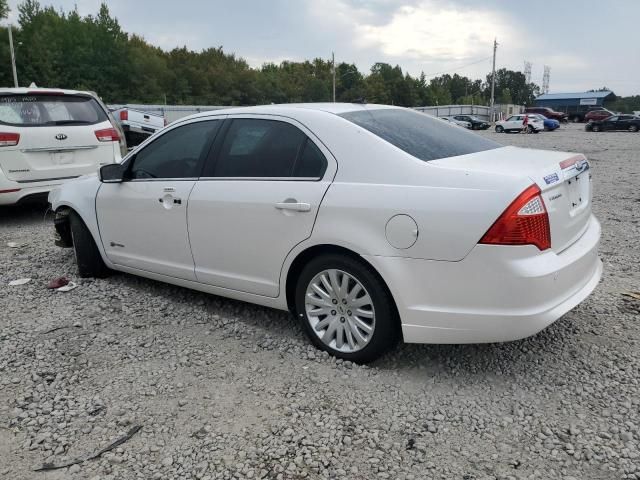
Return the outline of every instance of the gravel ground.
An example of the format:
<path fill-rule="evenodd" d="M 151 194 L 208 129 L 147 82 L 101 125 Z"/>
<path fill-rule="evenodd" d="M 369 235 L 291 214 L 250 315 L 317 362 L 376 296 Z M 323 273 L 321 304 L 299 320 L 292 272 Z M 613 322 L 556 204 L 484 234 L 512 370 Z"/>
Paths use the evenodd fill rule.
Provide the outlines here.
<path fill-rule="evenodd" d="M 640 301 L 622 296 L 621 291 L 640 291 L 640 195 L 640 133 L 585 133 L 581 126 L 569 125 L 556 132 L 531 135 L 480 133 L 511 145 L 585 152 L 592 162 L 595 192 L 594 209 L 603 226 L 601 253 L 605 266 L 604 279 L 592 296 L 549 328 L 530 339 L 504 344 L 450 346 L 404 345 L 369 367 L 335 360 L 311 347 L 290 315 L 122 274 L 94 281 L 76 279 L 73 252 L 53 246 L 50 214 L 44 222 L 44 207 L 0 208 L 0 479 L 195 479 L 232 478 L 467 479 L 640 479 L 640 324 Z M 137 426 L 142 427 L 132 438 L 98 458 L 56 471 L 33 472 L 44 463 L 60 464 L 94 454 Z M 80 287 L 66 294 L 45 289 L 47 281 L 62 274 L 75 279 Z M 8 281 L 31 276 L 27 285 L 8 287 Z M 8 241 L 28 242 L 21 248 L 6 248 Z"/>

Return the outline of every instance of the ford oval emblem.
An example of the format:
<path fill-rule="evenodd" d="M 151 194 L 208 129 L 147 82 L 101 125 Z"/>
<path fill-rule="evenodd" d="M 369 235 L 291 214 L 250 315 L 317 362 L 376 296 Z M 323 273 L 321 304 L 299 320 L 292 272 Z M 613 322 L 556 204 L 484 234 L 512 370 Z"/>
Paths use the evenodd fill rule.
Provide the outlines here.
<path fill-rule="evenodd" d="M 55 136 L 56 139 L 61 141 L 66 139 L 68 138 L 66 134 L 60 133 Z"/>

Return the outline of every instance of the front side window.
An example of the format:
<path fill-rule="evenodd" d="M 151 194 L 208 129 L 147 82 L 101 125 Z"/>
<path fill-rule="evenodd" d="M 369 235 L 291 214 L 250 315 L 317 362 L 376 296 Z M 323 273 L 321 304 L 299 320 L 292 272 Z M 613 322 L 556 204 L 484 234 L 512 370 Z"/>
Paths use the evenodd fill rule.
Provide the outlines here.
<path fill-rule="evenodd" d="M 206 173 L 205 176 L 222 177 L 259 178 L 320 177 L 326 167 L 326 160 L 322 154 L 300 129 L 288 123 L 274 120 L 252 119 L 234 119 L 227 132 L 211 171 Z"/>
<path fill-rule="evenodd" d="M 0 124 L 25 127 L 55 126 L 64 125 L 90 125 L 105 121 L 109 118 L 95 99 L 89 96 L 83 95 L 45 94 L 35 94 L 20 94 L 0 95 Z"/>
<path fill-rule="evenodd" d="M 423 161 L 429 161 L 449 157 L 468 154 L 502 147 L 502 145 L 468 131 L 446 123 L 428 115 L 408 109 L 392 108 L 383 109 L 368 109 L 342 113 L 340 116 L 365 129 L 391 144 L 411 155 Z"/>
<path fill-rule="evenodd" d="M 175 128 L 162 135 L 154 141 L 136 153 L 129 170 L 130 179 L 187 178 L 194 178 L 200 175 L 202 159 L 220 127 L 221 120 L 209 120 L 189 124 Z"/>

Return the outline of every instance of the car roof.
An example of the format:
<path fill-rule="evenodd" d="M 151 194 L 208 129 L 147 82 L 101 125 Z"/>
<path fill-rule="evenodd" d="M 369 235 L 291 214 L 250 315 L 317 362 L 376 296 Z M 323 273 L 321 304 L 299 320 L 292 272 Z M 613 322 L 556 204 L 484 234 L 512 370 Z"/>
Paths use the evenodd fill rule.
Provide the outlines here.
<path fill-rule="evenodd" d="M 53 88 L 28 87 L 10 88 L 6 88 L 0 87 L 0 95 L 5 94 L 27 94 L 50 93 L 55 93 L 72 95 L 77 94 L 81 94 L 95 96 L 95 92 L 85 91 L 81 91 L 65 89 Z"/>
<path fill-rule="evenodd" d="M 190 119 L 215 115 L 242 114 L 294 115 L 302 110 L 309 110 L 329 113 L 337 115 L 351 112 L 384 109 L 401 109 L 402 107 L 374 104 L 348 103 L 325 103 L 276 104 L 240 107 L 227 107 L 210 111 L 203 112 L 191 115 L 180 120 Z"/>

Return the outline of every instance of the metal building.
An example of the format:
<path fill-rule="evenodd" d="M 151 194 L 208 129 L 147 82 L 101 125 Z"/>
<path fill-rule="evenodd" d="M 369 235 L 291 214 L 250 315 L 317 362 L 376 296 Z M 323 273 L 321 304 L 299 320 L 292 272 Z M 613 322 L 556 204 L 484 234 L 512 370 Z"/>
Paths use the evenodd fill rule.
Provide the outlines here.
<path fill-rule="evenodd" d="M 615 99 L 615 95 L 610 91 L 599 91 L 597 92 L 559 93 L 549 93 L 538 96 L 535 100 L 535 106 L 552 108 L 554 110 L 568 113 L 571 120 L 576 121 L 583 121 L 585 113 L 592 109 L 605 106 L 605 102 Z"/>

